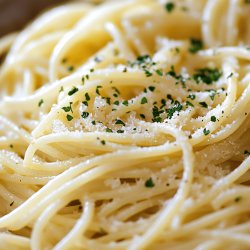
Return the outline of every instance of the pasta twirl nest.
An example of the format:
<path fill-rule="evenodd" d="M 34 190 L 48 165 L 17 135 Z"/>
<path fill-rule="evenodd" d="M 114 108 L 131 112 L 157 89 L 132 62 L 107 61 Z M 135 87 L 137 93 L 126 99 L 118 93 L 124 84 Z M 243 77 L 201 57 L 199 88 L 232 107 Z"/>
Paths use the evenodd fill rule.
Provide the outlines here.
<path fill-rule="evenodd" d="M 132 0 L 128 1 L 107 1 L 97 5 L 78 2 L 55 8 L 45 13 L 20 33 L 3 37 L 0 42 L 0 52 L 6 55 L 0 74 L 0 249 L 101 249 L 128 250 L 151 249 L 250 249 L 250 200 L 249 195 L 250 171 L 250 118 L 249 114 L 250 96 L 250 2 L 245 0 L 233 1 L 172 1 Z"/>

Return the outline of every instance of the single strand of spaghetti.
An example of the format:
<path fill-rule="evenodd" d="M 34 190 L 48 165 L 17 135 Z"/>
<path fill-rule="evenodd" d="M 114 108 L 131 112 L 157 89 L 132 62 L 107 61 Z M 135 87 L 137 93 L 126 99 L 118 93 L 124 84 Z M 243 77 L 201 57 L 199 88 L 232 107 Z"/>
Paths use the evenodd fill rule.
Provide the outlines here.
<path fill-rule="evenodd" d="M 26 237 L 21 236 L 8 233 L 0 233 L 0 242 L 6 241 L 7 242 L 19 247 L 24 247 L 26 249 L 30 248 L 30 239 Z M 1 242 L 0 245 L 1 247 Z"/>
<path fill-rule="evenodd" d="M 84 210 L 81 216 L 71 231 L 52 249 L 57 250 L 62 250 L 67 249 L 73 245 L 75 245 L 74 242 L 76 242 L 84 233 L 88 227 L 92 220 L 94 215 L 94 205 L 92 201 L 88 199 L 87 198 L 85 202 L 84 200 Z"/>

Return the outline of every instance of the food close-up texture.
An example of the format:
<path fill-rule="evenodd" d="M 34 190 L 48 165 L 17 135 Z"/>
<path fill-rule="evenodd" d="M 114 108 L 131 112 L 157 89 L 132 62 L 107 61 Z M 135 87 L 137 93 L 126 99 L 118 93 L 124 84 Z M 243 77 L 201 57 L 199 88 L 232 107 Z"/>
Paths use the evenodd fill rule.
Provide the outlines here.
<path fill-rule="evenodd" d="M 50 9 L 39 16 L 19 32 L 3 36 L 0 40 L 1 65 L 0 70 L 0 250 L 43 250 L 47 249 L 62 250 L 143 250 L 208 250 L 212 249 L 243 250 L 250 248 L 250 0 L 178 0 L 174 1 L 152 0 L 126 0 L 122 1 L 104 1 L 98 4 L 84 1 L 70 2 Z"/>

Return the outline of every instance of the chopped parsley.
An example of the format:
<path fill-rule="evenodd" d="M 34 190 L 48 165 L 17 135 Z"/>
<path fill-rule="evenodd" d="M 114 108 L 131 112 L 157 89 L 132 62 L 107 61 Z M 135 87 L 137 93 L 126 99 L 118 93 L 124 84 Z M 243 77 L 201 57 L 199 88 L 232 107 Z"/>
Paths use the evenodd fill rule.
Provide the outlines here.
<path fill-rule="evenodd" d="M 85 95 L 86 101 L 90 101 L 90 97 L 88 93 L 85 93 Z"/>
<path fill-rule="evenodd" d="M 173 11 L 175 7 L 174 3 L 173 2 L 169 2 L 165 4 L 165 10 L 169 13 Z"/>
<path fill-rule="evenodd" d="M 211 116 L 211 120 L 212 122 L 216 122 L 216 117 L 215 116 Z"/>
<path fill-rule="evenodd" d="M 131 64 L 135 65 L 150 64 L 151 66 L 152 62 L 152 58 L 148 55 L 140 55 L 142 56 L 138 56 L 135 62 Z"/>
<path fill-rule="evenodd" d="M 118 106 L 119 105 L 119 101 L 118 100 L 114 102 L 115 103 L 113 104 Z"/>
<path fill-rule="evenodd" d="M 113 132 L 112 129 L 108 128 L 107 127 L 105 131 L 109 133 L 112 133 Z"/>
<path fill-rule="evenodd" d="M 186 102 L 186 106 L 189 106 L 194 107 L 194 106 L 191 102 L 187 101 Z"/>
<path fill-rule="evenodd" d="M 158 110 L 160 109 L 156 106 L 154 106 L 152 110 L 153 119 L 151 120 L 154 122 L 162 122 L 162 117 L 161 119 L 160 114 L 164 112 L 163 110 Z"/>
<path fill-rule="evenodd" d="M 146 104 L 148 102 L 146 97 L 143 97 L 141 100 L 141 104 Z"/>
<path fill-rule="evenodd" d="M 66 117 L 68 121 L 71 121 L 73 118 L 74 117 L 68 114 L 67 115 Z"/>
<path fill-rule="evenodd" d="M 124 130 L 117 130 L 117 133 L 124 133 Z"/>
<path fill-rule="evenodd" d="M 81 114 L 82 118 L 86 119 L 84 118 L 86 118 L 90 115 L 89 114 L 88 112 L 82 112 L 82 116 Z"/>
<path fill-rule="evenodd" d="M 197 69 L 195 75 L 194 73 L 193 77 L 197 84 L 198 83 L 202 82 L 208 85 L 212 84 L 213 82 L 218 81 L 221 76 L 222 76 L 222 72 L 219 70 L 215 68 L 214 69 L 205 67 L 206 68 Z"/>
<path fill-rule="evenodd" d="M 38 107 L 42 107 L 40 106 L 45 102 L 43 101 L 45 100 L 41 99 L 38 104 Z"/>
<path fill-rule="evenodd" d="M 71 96 L 76 93 L 79 89 L 73 86 L 73 87 L 68 93 L 69 96 Z"/>
<path fill-rule="evenodd" d="M 99 89 L 103 87 L 99 85 L 97 86 L 96 87 L 96 94 L 100 95 Z"/>
<path fill-rule="evenodd" d="M 149 188 L 153 188 L 155 185 L 152 179 L 153 178 L 149 178 L 149 179 L 145 181 L 144 186 L 145 184 L 145 187 Z"/>
<path fill-rule="evenodd" d="M 177 112 L 181 111 L 183 107 L 180 103 L 180 102 L 176 100 L 175 102 L 174 100 L 174 105 L 170 108 L 166 110 L 167 114 L 167 118 L 171 119 L 173 116 L 175 112 Z"/>
<path fill-rule="evenodd" d="M 171 104 L 175 102 L 174 101 L 171 95 L 170 94 L 166 94 L 168 95 L 166 96 L 168 100 L 169 99 L 171 102 Z"/>
<path fill-rule="evenodd" d="M 100 141 L 102 145 L 105 145 L 106 144 L 105 140 L 102 140 Z"/>
<path fill-rule="evenodd" d="M 246 150 L 245 149 L 244 154 L 249 155 L 250 155 L 250 151 Z"/>
<path fill-rule="evenodd" d="M 146 77 L 151 77 L 153 74 L 148 70 L 144 69 L 144 70 Z"/>
<path fill-rule="evenodd" d="M 193 38 L 191 38 L 190 41 L 191 47 L 189 48 L 189 52 L 192 53 L 196 53 L 203 48 L 203 44 L 202 40 L 197 39 Z"/>
<path fill-rule="evenodd" d="M 155 89 L 155 87 L 153 86 L 149 86 L 148 88 L 152 93 Z"/>
<path fill-rule="evenodd" d="M 193 94 L 191 94 L 186 98 L 191 98 L 189 99 L 193 100 L 197 97 Z"/>
<path fill-rule="evenodd" d="M 154 71 L 160 76 L 163 76 L 163 73 L 161 69 L 158 69 Z"/>
<path fill-rule="evenodd" d="M 10 204 L 10 206 L 13 206 L 14 202 L 13 200 Z"/>
<path fill-rule="evenodd" d="M 128 106 L 128 101 L 126 100 L 121 103 L 125 106 Z"/>
<path fill-rule="evenodd" d="M 140 114 L 140 117 L 144 119 L 146 118 L 144 114 Z"/>
<path fill-rule="evenodd" d="M 208 130 L 205 128 L 204 127 L 203 132 L 206 137 L 210 132 L 210 130 Z"/>
<path fill-rule="evenodd" d="M 205 108 L 208 108 L 208 106 L 206 102 L 199 102 L 200 105 Z"/>
<path fill-rule="evenodd" d="M 227 75 L 227 79 L 231 78 L 233 76 L 233 72 L 232 71 L 228 77 Z"/>
<path fill-rule="evenodd" d="M 125 126 L 125 124 L 122 120 L 118 119 L 116 119 L 115 124 L 120 125 L 121 125 Z"/>
<path fill-rule="evenodd" d="M 62 109 L 66 112 L 70 112 L 70 110 L 73 114 L 72 106 L 71 108 L 72 102 L 71 103 L 70 101 L 69 106 L 62 107 Z"/>

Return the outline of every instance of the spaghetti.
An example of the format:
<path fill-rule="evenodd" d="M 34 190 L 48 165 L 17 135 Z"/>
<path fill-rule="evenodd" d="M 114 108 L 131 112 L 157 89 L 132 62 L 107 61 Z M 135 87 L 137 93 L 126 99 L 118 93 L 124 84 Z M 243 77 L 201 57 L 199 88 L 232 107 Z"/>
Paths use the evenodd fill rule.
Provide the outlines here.
<path fill-rule="evenodd" d="M 98 5 L 78 2 L 57 7 L 45 13 L 17 35 L 7 36 L 0 41 L 0 54 L 6 54 L 0 74 L 0 249 L 128 249 L 132 250 L 147 249 L 250 249 L 250 195 L 250 117 L 249 113 L 250 97 L 250 2 L 245 0 L 162 1 L 150 0 L 108 1 Z"/>

